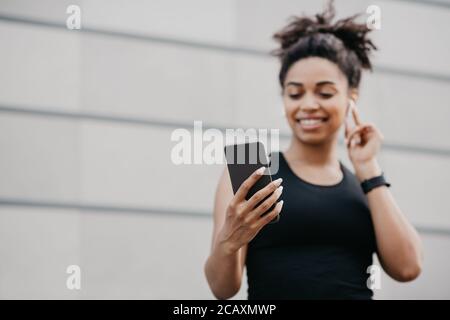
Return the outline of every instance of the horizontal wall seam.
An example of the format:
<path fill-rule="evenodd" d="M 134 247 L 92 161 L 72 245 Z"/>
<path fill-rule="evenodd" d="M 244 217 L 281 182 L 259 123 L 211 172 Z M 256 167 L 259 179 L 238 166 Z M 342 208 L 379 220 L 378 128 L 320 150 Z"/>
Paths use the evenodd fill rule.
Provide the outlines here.
<path fill-rule="evenodd" d="M 10 113 L 26 115 L 49 118 L 60 118 L 77 121 L 93 121 L 119 123 L 120 124 L 162 128 L 165 129 L 174 129 L 183 128 L 188 130 L 193 128 L 194 123 L 185 121 L 184 122 L 178 121 L 151 119 L 99 113 L 66 111 L 60 111 L 48 109 L 38 109 L 26 107 L 0 105 L 0 113 Z M 435 156 L 450 157 L 450 149 L 395 143 L 385 142 L 383 144 L 383 149 L 397 152 L 422 154 Z M 208 123 L 203 123 L 201 127 L 205 130 L 214 128 L 225 132 L 226 129 L 237 129 L 233 126 L 227 127 L 223 125 L 215 125 Z M 289 139 L 292 135 L 285 133 L 280 133 L 280 139 Z M 339 143 L 342 145 L 344 141 L 340 140 Z M 249 129 L 244 127 L 241 129 Z"/>
<path fill-rule="evenodd" d="M 83 27 L 79 30 L 68 30 L 64 24 L 56 22 L 47 21 L 31 18 L 0 14 L 0 21 L 38 26 L 43 27 L 59 29 L 74 33 L 99 35 L 106 36 L 123 38 L 133 40 L 158 43 L 162 44 L 199 49 L 235 54 L 243 54 L 252 56 L 265 57 L 275 59 L 269 53 L 269 51 L 255 48 L 250 48 L 227 45 L 223 45 L 197 41 L 171 38 L 144 34 L 141 34 L 95 28 Z M 442 82 L 450 82 L 450 75 L 391 67 L 387 66 L 375 66 L 374 71 L 376 72 L 411 78 L 416 78 Z"/>
<path fill-rule="evenodd" d="M 396 1 L 408 3 L 423 5 L 428 6 L 433 6 L 443 8 L 450 9 L 450 2 L 435 0 L 394 0 Z"/>
<path fill-rule="evenodd" d="M 108 204 L 82 203 L 65 201 L 49 201 L 14 198 L 4 198 L 0 197 L 0 207 L 6 207 L 10 206 L 15 207 L 24 207 L 38 209 L 42 208 L 53 209 L 69 210 L 90 211 L 98 213 L 123 213 L 146 214 L 152 214 L 166 216 L 176 216 L 196 218 L 212 218 L 212 214 L 210 212 L 198 210 L 188 210 L 173 208 L 151 207 L 119 206 Z M 450 229 L 425 226 L 416 226 L 416 229 L 420 232 L 424 234 L 438 235 L 450 237 Z"/>

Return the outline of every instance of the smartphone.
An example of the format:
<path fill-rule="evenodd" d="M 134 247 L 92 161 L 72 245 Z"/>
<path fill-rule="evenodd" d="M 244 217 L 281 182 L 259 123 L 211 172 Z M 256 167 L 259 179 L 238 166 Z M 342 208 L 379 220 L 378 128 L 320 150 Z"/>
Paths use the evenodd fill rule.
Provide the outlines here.
<path fill-rule="evenodd" d="M 273 181 L 269 170 L 269 163 L 264 146 L 261 142 L 247 142 L 245 143 L 225 146 L 224 151 L 233 191 L 235 194 L 241 185 L 250 175 L 263 166 L 267 168 L 265 173 L 252 187 L 247 194 L 246 200 L 248 200 L 257 192 Z M 261 215 L 262 217 L 275 208 L 276 202 L 268 210 Z M 279 215 L 270 222 L 271 223 L 279 222 Z M 257 204 L 257 207 L 259 205 L 273 193 L 271 193 Z"/>

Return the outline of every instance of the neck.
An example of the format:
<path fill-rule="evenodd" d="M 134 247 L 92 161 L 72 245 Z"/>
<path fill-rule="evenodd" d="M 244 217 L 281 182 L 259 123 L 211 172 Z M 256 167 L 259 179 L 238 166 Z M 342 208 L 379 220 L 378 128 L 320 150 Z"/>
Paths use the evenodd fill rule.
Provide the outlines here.
<path fill-rule="evenodd" d="M 307 165 L 315 166 L 330 165 L 335 165 L 338 163 L 337 148 L 337 135 L 320 144 L 313 145 L 311 144 L 307 144 L 301 141 L 295 136 L 293 136 L 290 145 L 284 154 L 288 157 L 293 161 L 297 162 L 301 162 Z"/>

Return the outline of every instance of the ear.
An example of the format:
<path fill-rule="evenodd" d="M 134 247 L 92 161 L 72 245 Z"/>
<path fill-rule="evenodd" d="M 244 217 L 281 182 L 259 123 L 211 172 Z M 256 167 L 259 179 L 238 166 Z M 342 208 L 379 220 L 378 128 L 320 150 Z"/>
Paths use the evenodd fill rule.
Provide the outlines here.
<path fill-rule="evenodd" d="M 350 88 L 348 95 L 349 99 L 353 100 L 356 104 L 356 100 L 357 102 L 359 95 L 359 93 L 358 89 L 354 88 L 352 88 L 351 90 Z"/>
<path fill-rule="evenodd" d="M 348 98 L 348 102 L 346 110 L 346 113 L 347 115 L 350 109 L 350 102 L 352 99 L 355 104 L 359 96 L 359 92 L 358 89 L 354 88 L 350 89 L 349 88 Z"/>

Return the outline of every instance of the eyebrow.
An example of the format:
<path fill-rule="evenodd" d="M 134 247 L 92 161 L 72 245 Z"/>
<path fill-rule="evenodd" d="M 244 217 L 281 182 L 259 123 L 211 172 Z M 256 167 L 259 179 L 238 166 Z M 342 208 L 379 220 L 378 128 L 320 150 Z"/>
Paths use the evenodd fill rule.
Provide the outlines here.
<path fill-rule="evenodd" d="M 326 80 L 324 81 L 320 81 L 315 84 L 318 86 L 320 86 L 328 84 L 335 85 L 337 85 L 332 81 Z M 286 87 L 290 85 L 299 86 L 303 86 L 303 84 L 299 82 L 298 82 L 291 81 L 286 84 Z"/>

